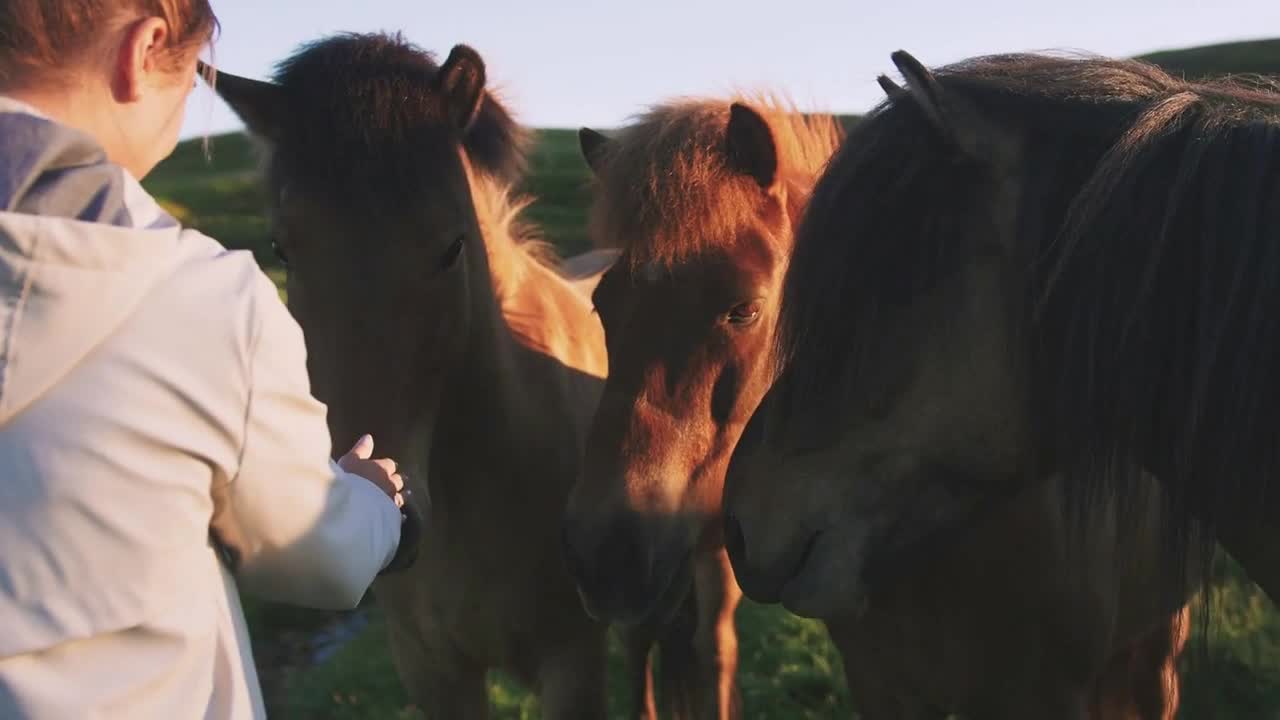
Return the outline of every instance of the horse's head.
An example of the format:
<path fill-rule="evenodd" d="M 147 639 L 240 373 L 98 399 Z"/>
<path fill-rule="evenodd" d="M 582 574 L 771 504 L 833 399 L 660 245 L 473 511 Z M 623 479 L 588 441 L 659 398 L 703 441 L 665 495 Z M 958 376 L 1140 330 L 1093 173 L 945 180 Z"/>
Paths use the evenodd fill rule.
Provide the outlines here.
<path fill-rule="evenodd" d="M 1019 477 L 1029 461 L 1027 389 L 1016 333 L 1022 318 L 1022 281 L 1014 239 L 1020 187 L 1016 171 L 1019 136 L 999 129 L 907 55 L 894 56 L 907 79 L 906 91 L 883 80 L 891 98 L 857 126 L 816 187 L 797 236 L 783 291 L 778 350 L 783 368 L 735 449 L 725 487 L 725 538 L 737 577 L 748 596 L 810 616 L 833 616 L 861 606 L 867 568 L 960 517 L 992 492 Z"/>
<path fill-rule="evenodd" d="M 470 188 L 471 169 L 497 174 L 515 171 L 521 163 L 520 134 L 505 110 L 485 90 L 485 66 L 475 50 L 457 45 L 442 65 L 396 35 L 339 35 L 307 46 L 281 64 L 273 84 L 218 73 L 214 85 L 265 148 L 273 246 L 288 270 L 288 304 L 305 332 L 310 373 L 316 396 L 329 405 L 331 431 L 338 450 L 346 448 L 360 433 L 373 432 L 381 453 L 422 464 L 421 447 L 409 447 L 409 433 L 430 428 L 448 368 L 459 361 L 469 332 L 468 293 L 478 282 L 487 291 L 484 249 Z"/>
<path fill-rule="evenodd" d="M 785 367 L 742 435 L 726 480 L 726 537 L 736 574 L 748 596 L 812 615 L 838 614 L 858 604 L 872 570 L 911 543 L 955 523 L 993 496 L 1062 471 L 1067 499 L 1094 518 L 1115 499 L 1140 497 L 1149 470 L 1174 492 L 1169 569 L 1182 573 L 1189 542 L 1213 542 L 1200 523 L 1249 520 L 1265 485 L 1221 482 L 1222 477 L 1264 477 L 1275 462 L 1273 424 L 1265 419 L 1276 384 L 1272 357 L 1280 340 L 1267 311 L 1277 296 L 1275 157 L 1280 138 L 1280 98 L 1273 85 L 1223 79 L 1190 83 L 1139 61 L 1003 54 L 967 60 L 933 74 L 904 52 L 893 55 L 907 82 L 905 90 L 883 79 L 890 98 L 858 127 L 815 188 L 784 283 L 779 336 Z"/>
<path fill-rule="evenodd" d="M 598 242 L 623 248 L 622 255 L 594 290 L 593 300 L 606 331 L 610 372 L 591 430 L 583 472 L 569 499 L 565 525 L 565 555 L 590 611 L 613 619 L 634 622 L 658 610 L 663 599 L 680 597 L 677 585 L 687 581 L 692 552 L 720 544 L 720 507 L 724 470 L 740 431 L 773 377 L 771 342 L 794 221 L 823 158 L 809 161 L 800 145 L 822 146 L 829 155 L 839 140 L 831 118 L 805 119 L 761 103 L 683 102 L 658 108 L 612 140 L 586 129 L 580 134 L 583 152 L 598 182 L 592 225 Z"/>

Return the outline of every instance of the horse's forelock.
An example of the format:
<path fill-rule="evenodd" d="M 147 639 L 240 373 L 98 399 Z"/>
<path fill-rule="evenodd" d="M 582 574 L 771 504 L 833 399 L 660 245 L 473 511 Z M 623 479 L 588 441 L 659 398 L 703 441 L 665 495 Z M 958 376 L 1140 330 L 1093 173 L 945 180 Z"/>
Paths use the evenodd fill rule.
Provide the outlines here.
<path fill-rule="evenodd" d="M 763 93 L 726 99 L 679 99 L 656 106 L 634 120 L 611 140 L 599 165 L 596 199 L 591 209 L 591 233 L 597 244 L 625 248 L 633 266 L 671 265 L 711 249 L 714 242 L 727 240 L 755 220 L 761 208 L 761 190 L 753 179 L 730 169 L 724 149 L 725 134 L 732 102 L 740 100 L 761 114 L 770 127 L 778 154 L 779 176 L 794 198 L 805 198 L 822 167 L 839 145 L 843 132 L 833 116 L 822 114 L 803 115 L 784 99 Z M 795 203 L 788 210 L 799 210 Z"/>
<path fill-rule="evenodd" d="M 345 182 L 378 195 L 417 185 L 413 179 L 431 175 L 441 164 L 428 156 L 461 145 L 474 169 L 507 182 L 516 182 L 525 170 L 529 136 L 494 92 L 487 90 L 476 119 L 461 137 L 450 123 L 446 97 L 436 89 L 434 79 L 440 67 L 433 54 L 405 40 L 399 33 L 342 33 L 308 43 L 278 65 L 275 77 L 297 112 L 291 130 L 285 133 L 297 174 L 323 177 L 322 182 Z"/>

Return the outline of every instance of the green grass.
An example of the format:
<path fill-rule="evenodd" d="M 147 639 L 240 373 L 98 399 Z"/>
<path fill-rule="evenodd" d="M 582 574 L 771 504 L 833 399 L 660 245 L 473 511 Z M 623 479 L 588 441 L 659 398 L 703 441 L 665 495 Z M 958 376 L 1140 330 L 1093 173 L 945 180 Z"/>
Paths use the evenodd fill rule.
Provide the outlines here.
<path fill-rule="evenodd" d="M 586 233 L 586 217 L 589 198 L 589 176 L 579 153 L 576 131 L 561 129 L 540 130 L 531 157 L 529 178 L 520 189 L 535 197 L 535 202 L 528 212 L 528 217 L 540 226 L 548 239 L 556 244 L 562 255 L 568 256 L 591 249 Z"/>
<path fill-rule="evenodd" d="M 376 603 L 370 603 L 372 623 L 327 662 L 307 669 L 272 672 L 272 665 L 280 661 L 274 652 L 291 637 L 317 629 L 329 615 L 246 600 L 246 608 L 274 718 L 394 719 L 420 717 L 409 705 L 392 668 Z M 1230 565 L 1215 584 L 1214 596 L 1219 612 L 1209 653 L 1216 662 L 1208 669 L 1191 667 L 1186 676 L 1183 718 L 1280 718 L 1280 616 L 1266 598 Z M 851 712 L 838 657 L 820 624 L 791 616 L 780 609 L 744 602 L 738 614 L 741 643 L 739 680 L 750 719 L 845 717 Z M 263 197 L 255 180 L 253 148 L 242 134 L 213 137 L 208 158 L 200 141 L 185 143 L 147 179 L 146 186 L 186 223 L 201 229 L 230 247 L 250 249 L 278 283 L 283 274 L 270 250 L 267 227 L 262 215 Z M 541 130 L 532 160 L 532 174 L 523 189 L 538 198 L 528 214 L 566 255 L 589 247 L 584 230 L 588 175 L 578 155 L 575 132 L 567 130 Z M 538 718 L 536 699 L 497 673 L 490 681 L 490 703 L 496 718 Z M 1244 60 L 1205 61 L 1192 51 L 1161 58 L 1180 67 L 1245 67 L 1273 45 L 1262 45 Z M 612 716 L 623 717 L 626 701 L 620 683 L 621 662 L 615 643 L 610 661 Z"/>
<path fill-rule="evenodd" d="M 1246 74 L 1267 75 L 1280 75 L 1280 38 L 1228 43 L 1184 49 L 1159 51 L 1146 54 L 1139 57 L 1160 66 L 1169 71 L 1192 79 L 1218 75 Z"/>
<path fill-rule="evenodd" d="M 766 632 L 746 632 L 742 636 L 740 681 L 745 705 L 752 709 L 749 717 L 764 720 L 817 719 L 849 715 L 849 700 L 843 686 L 839 657 L 819 624 L 746 602 L 738 614 L 743 628 L 762 628 Z M 276 716 L 340 720 L 371 718 L 421 718 L 398 683 L 393 666 L 384 646 L 385 626 L 376 614 L 372 623 L 330 661 L 290 679 L 286 702 L 274 708 Z M 539 717 L 537 699 L 497 672 L 490 682 L 490 706 L 495 719 L 530 720 Z M 622 682 L 622 660 L 617 642 L 611 642 L 610 673 L 610 718 L 626 719 L 628 700 Z"/>

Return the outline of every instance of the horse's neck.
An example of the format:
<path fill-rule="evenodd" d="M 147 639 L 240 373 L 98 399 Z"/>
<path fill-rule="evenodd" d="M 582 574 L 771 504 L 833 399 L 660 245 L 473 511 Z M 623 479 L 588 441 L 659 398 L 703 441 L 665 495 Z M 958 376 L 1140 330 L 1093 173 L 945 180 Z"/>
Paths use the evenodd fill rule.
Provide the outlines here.
<path fill-rule="evenodd" d="M 598 323 L 581 305 L 582 298 L 564 295 L 576 292 L 565 282 L 552 282 L 538 274 L 550 272 L 539 266 L 530 270 L 517 285 L 506 285 L 500 300 L 491 275 L 477 271 L 472 286 L 470 339 L 464 355 L 449 381 L 442 402 L 434 440 L 450 445 L 444 455 L 479 471 L 486 465 L 499 472 L 513 468 L 497 468 L 505 462 L 527 471 L 526 463 L 578 455 L 599 388 L 603 383 L 603 370 L 593 367 L 579 368 L 574 365 L 601 366 L 604 353 L 602 330 L 592 333 L 587 323 L 573 323 L 571 318 L 585 314 L 590 321 Z M 587 358 L 579 363 L 574 355 Z"/>
<path fill-rule="evenodd" d="M 441 422 L 447 422 L 450 417 L 464 419 L 470 423 L 492 427 L 512 418 L 510 409 L 518 406 L 518 400 L 524 392 L 520 380 L 513 371 L 516 343 L 504 321 L 499 301 L 495 296 L 486 267 L 471 279 L 468 341 L 464 353 L 452 375 L 446 395 L 446 407 L 442 407 Z"/>

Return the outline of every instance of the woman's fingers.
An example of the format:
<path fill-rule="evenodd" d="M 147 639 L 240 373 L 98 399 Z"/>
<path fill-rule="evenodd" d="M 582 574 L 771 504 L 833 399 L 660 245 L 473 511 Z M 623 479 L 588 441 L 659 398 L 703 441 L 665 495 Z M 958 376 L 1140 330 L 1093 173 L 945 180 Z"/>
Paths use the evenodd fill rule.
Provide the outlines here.
<path fill-rule="evenodd" d="M 403 508 L 406 501 L 402 494 L 405 486 L 405 478 L 397 472 L 398 464 L 391 458 L 372 458 L 374 447 L 374 441 L 371 435 L 365 434 L 360 438 L 346 455 L 339 461 L 339 465 L 345 470 L 361 476 L 377 485 L 393 500 L 398 508 Z"/>
<path fill-rule="evenodd" d="M 381 458 L 370 461 L 385 472 L 388 477 L 395 475 L 397 470 L 397 464 L 395 460 L 388 458 Z"/>
<path fill-rule="evenodd" d="M 363 434 L 357 441 L 348 454 L 360 460 L 367 460 L 371 458 L 374 447 L 374 440 L 370 434 Z"/>

